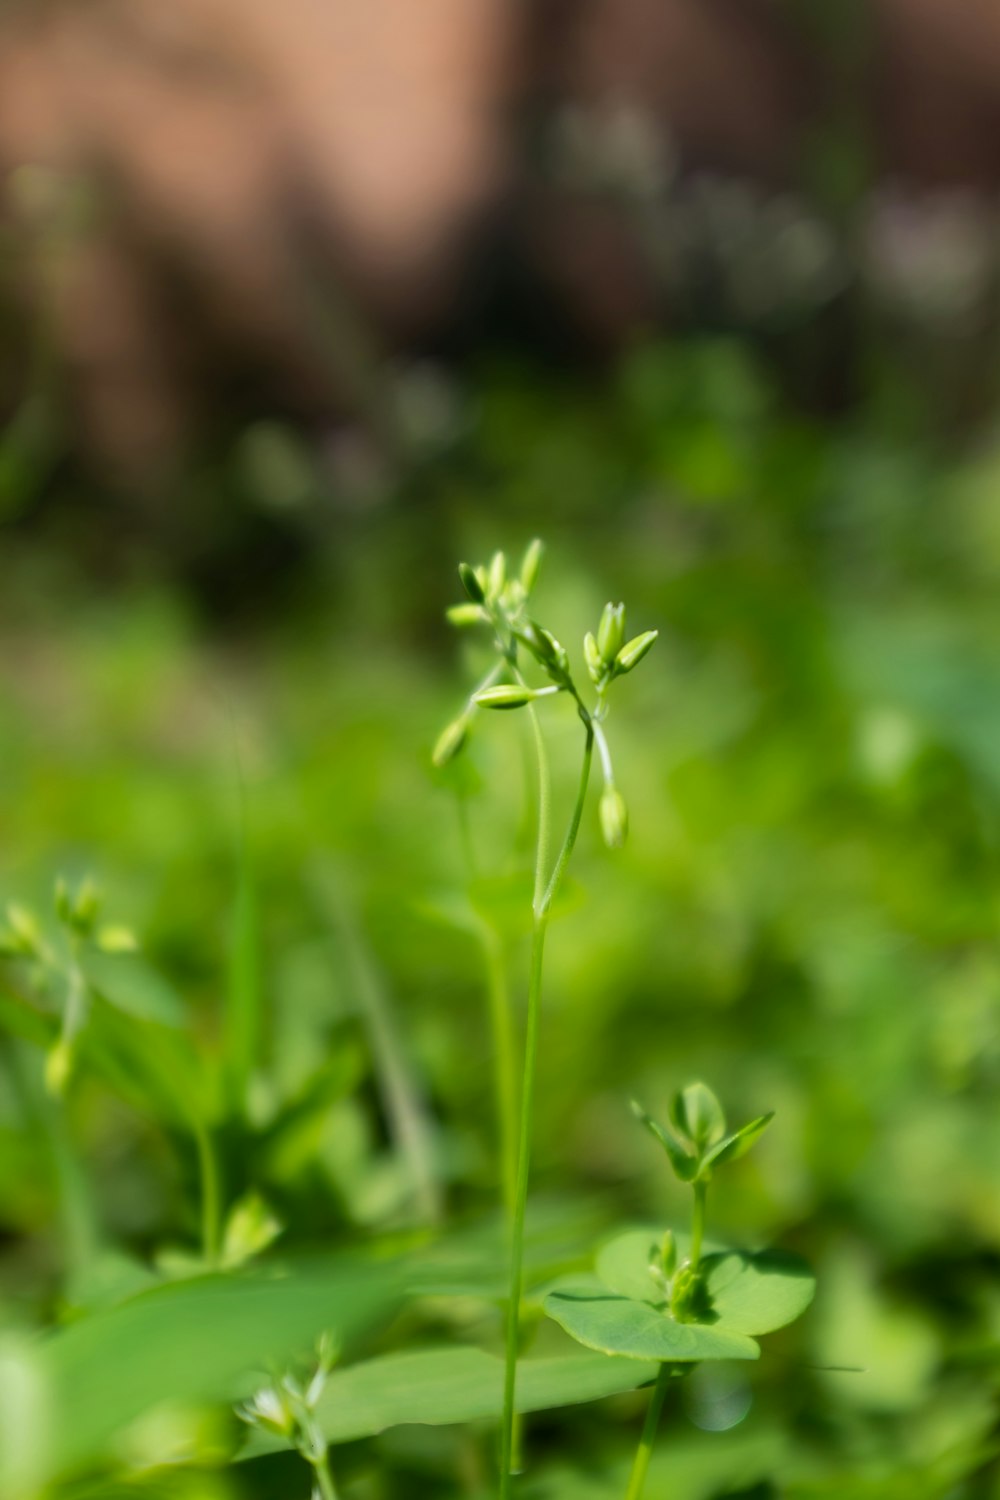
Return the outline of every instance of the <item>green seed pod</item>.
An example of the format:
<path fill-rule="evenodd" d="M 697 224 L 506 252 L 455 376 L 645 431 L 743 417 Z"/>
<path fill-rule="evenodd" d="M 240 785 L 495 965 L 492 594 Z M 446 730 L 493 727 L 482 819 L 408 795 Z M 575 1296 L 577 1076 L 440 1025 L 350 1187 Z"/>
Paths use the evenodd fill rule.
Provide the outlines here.
<path fill-rule="evenodd" d="M 530 595 L 536 583 L 544 550 L 544 543 L 536 537 L 531 543 L 525 552 L 520 571 L 520 580 L 526 595 Z"/>
<path fill-rule="evenodd" d="M 631 671 L 643 658 L 649 651 L 658 637 L 658 631 L 652 630 L 643 633 L 629 641 L 617 654 L 614 663 L 614 671 L 619 675 Z"/>
<path fill-rule="evenodd" d="M 489 598 L 493 600 L 498 600 L 503 591 L 506 581 L 506 560 L 503 551 L 496 551 L 493 555 L 489 568 L 487 593 Z"/>
<path fill-rule="evenodd" d="M 446 617 L 449 623 L 460 628 L 476 625 L 487 621 L 488 617 L 482 606 L 469 602 L 450 606 L 446 612 Z"/>
<path fill-rule="evenodd" d="M 627 837 L 628 825 L 627 807 L 623 797 L 614 785 L 609 783 L 605 786 L 600 799 L 599 811 L 602 834 L 606 845 L 613 850 L 623 846 Z"/>
<path fill-rule="evenodd" d="M 604 662 L 610 666 L 614 661 L 624 642 L 625 618 L 625 607 L 622 602 L 615 606 L 609 602 L 603 611 L 597 635 L 598 650 Z"/>
<path fill-rule="evenodd" d="M 483 690 L 475 695 L 474 701 L 481 707 L 493 709 L 508 710 L 522 707 L 533 701 L 539 695 L 534 691 L 517 684 L 501 684 Z"/>
<path fill-rule="evenodd" d="M 459 576 L 463 586 L 470 600 L 477 604 L 485 603 L 486 594 L 476 570 L 469 564 L 462 562 L 458 568 Z"/>
<path fill-rule="evenodd" d="M 608 669 L 601 656 L 595 637 L 590 631 L 586 633 L 583 644 L 585 660 L 589 676 L 595 685 L 599 685 L 606 675 Z"/>
<path fill-rule="evenodd" d="M 462 750 L 466 742 L 468 730 L 467 719 L 463 716 L 448 724 L 441 733 L 432 751 L 432 763 L 437 769 L 441 769 L 450 763 Z"/>

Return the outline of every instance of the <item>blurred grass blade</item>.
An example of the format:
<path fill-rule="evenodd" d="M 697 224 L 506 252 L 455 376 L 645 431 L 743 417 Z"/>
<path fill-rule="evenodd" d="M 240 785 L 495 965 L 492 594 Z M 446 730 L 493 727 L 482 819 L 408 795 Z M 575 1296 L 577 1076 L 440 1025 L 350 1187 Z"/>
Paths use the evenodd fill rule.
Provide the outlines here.
<path fill-rule="evenodd" d="M 318 903 L 340 939 L 371 1050 L 374 1070 L 389 1133 L 407 1166 L 417 1215 L 424 1223 L 438 1223 L 442 1215 L 441 1190 L 435 1165 L 430 1123 L 417 1079 L 414 1075 L 381 974 L 366 944 L 359 920 L 348 897 L 346 886 L 328 860 L 314 864 L 311 884 Z"/>
<path fill-rule="evenodd" d="M 237 859 L 237 878 L 228 959 L 227 1002 L 225 1024 L 225 1051 L 231 1107 L 235 1113 L 245 1116 L 248 1112 L 250 1089 L 259 1058 L 262 1028 L 262 993 L 259 906 L 255 881 L 248 820 L 244 802 Z"/>

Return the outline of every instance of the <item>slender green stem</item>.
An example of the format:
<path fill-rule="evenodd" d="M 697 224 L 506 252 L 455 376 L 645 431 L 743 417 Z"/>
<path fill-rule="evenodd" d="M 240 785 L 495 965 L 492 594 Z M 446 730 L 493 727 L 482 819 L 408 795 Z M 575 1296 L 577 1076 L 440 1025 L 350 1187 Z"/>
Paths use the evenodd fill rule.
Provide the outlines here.
<path fill-rule="evenodd" d="M 551 824 L 551 780 L 547 753 L 537 712 L 529 703 L 528 712 L 535 744 L 538 780 L 538 818 L 533 903 L 536 916 L 544 899 Z"/>
<path fill-rule="evenodd" d="M 493 1047 L 495 1089 L 500 1169 L 504 1206 L 508 1224 L 513 1225 L 518 1161 L 517 1124 L 517 1083 L 515 1071 L 513 1018 L 510 994 L 501 939 L 493 927 L 484 921 L 480 930 L 480 940 L 485 962 Z"/>
<path fill-rule="evenodd" d="M 329 1465 L 328 1458 L 325 1453 L 320 1460 L 312 1464 L 319 1493 L 323 1500 L 337 1500 L 337 1493 Z"/>
<path fill-rule="evenodd" d="M 209 1129 L 200 1119 L 192 1118 L 192 1127 L 198 1156 L 201 1194 L 202 1247 L 205 1261 L 212 1267 L 218 1264 L 221 1246 L 221 1197 L 217 1159 Z"/>
<path fill-rule="evenodd" d="M 643 1493 L 653 1447 L 670 1378 L 670 1365 L 661 1364 L 648 1407 L 626 1494 L 625 1500 L 641 1500 Z"/>
<path fill-rule="evenodd" d="M 707 1182 L 697 1180 L 694 1184 L 694 1205 L 693 1210 L 690 1255 L 691 1270 L 696 1270 L 699 1264 L 701 1252 L 705 1221 L 707 1190 Z"/>
<path fill-rule="evenodd" d="M 586 736 L 581 773 L 577 796 L 565 838 L 541 901 L 541 913 L 547 916 L 557 895 L 574 848 L 582 817 L 589 781 L 594 740 L 593 727 L 589 719 L 585 722 Z"/>
<path fill-rule="evenodd" d="M 575 845 L 587 793 L 593 749 L 593 728 L 587 717 L 585 746 L 578 790 L 567 831 L 550 876 L 546 879 L 548 834 L 550 817 L 548 764 L 543 741 L 536 724 L 539 765 L 539 836 L 536 860 L 534 916 L 527 1010 L 519 1140 L 507 1315 L 505 1377 L 501 1445 L 500 1500 L 510 1500 L 514 1447 L 516 1380 L 523 1273 L 523 1247 L 534 1118 L 534 1090 L 542 990 L 544 950 L 549 915 Z"/>
<path fill-rule="evenodd" d="M 547 914 L 536 915 L 533 928 L 521 1108 L 520 1135 L 513 1224 L 506 1334 L 506 1353 L 501 1447 L 500 1500 L 508 1500 L 511 1487 L 515 1416 L 516 1375 L 520 1330 L 520 1309 L 523 1278 L 523 1244 L 534 1115 L 534 1078 L 536 1067 L 545 938 L 548 925 Z"/>

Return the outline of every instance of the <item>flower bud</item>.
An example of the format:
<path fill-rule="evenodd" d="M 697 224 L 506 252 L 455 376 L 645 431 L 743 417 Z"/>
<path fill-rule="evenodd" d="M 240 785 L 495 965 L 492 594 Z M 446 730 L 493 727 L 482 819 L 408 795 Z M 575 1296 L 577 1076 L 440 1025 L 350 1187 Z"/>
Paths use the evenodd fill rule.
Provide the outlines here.
<path fill-rule="evenodd" d="M 520 571 L 520 580 L 526 595 L 531 593 L 536 583 L 544 550 L 544 543 L 536 537 L 531 543 L 525 552 Z"/>
<path fill-rule="evenodd" d="M 466 593 L 473 603 L 480 604 L 485 602 L 485 591 L 475 569 L 467 563 L 461 562 L 458 568 L 459 576 Z"/>
<path fill-rule="evenodd" d="M 621 648 L 615 658 L 614 667 L 616 674 L 623 674 L 632 670 L 643 658 L 647 654 L 658 637 L 658 631 L 654 630 L 645 632 L 634 638 Z"/>
<path fill-rule="evenodd" d="M 609 783 L 605 786 L 600 799 L 599 811 L 602 834 L 606 845 L 613 850 L 622 847 L 626 840 L 628 828 L 628 818 L 627 807 L 623 797 L 616 787 Z"/>
<path fill-rule="evenodd" d="M 496 551 L 491 560 L 488 576 L 488 597 L 494 600 L 498 599 L 503 591 L 506 580 L 506 560 L 503 551 Z"/>
<path fill-rule="evenodd" d="M 624 642 L 625 619 L 625 606 L 621 603 L 614 605 L 609 602 L 604 609 L 599 626 L 597 637 L 598 650 L 603 661 L 609 665 L 613 662 Z"/>
<path fill-rule="evenodd" d="M 450 606 L 446 612 L 446 617 L 449 623 L 460 628 L 475 625 L 486 621 L 488 617 L 486 613 L 480 605 L 469 602 Z"/>
<path fill-rule="evenodd" d="M 522 707 L 533 701 L 539 694 L 535 691 L 517 684 L 502 684 L 487 688 L 476 694 L 474 700 L 480 707 L 493 709 L 508 710 Z"/>
<path fill-rule="evenodd" d="M 461 751 L 467 739 L 468 725 L 464 716 L 449 723 L 441 733 L 432 752 L 432 763 L 438 770 L 449 764 Z"/>
<path fill-rule="evenodd" d="M 588 631 L 585 636 L 583 645 L 585 661 L 590 678 L 596 687 L 606 675 L 607 669 L 602 658 L 594 634 Z"/>

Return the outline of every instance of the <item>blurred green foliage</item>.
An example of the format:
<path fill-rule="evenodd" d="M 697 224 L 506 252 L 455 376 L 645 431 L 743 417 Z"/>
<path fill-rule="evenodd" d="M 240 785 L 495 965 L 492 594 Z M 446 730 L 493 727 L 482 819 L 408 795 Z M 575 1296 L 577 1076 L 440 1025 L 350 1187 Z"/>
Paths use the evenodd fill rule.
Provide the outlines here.
<path fill-rule="evenodd" d="M 636 349 L 607 378 L 570 381 L 512 365 L 477 378 L 449 443 L 414 466 L 391 496 L 330 512 L 282 590 L 294 603 L 206 626 L 201 601 L 140 565 L 116 593 L 103 592 L 40 532 L 7 531 L 0 596 L 0 894 L 48 908 L 55 874 L 96 874 L 115 914 L 143 937 L 144 959 L 176 991 L 221 1084 L 208 1108 L 219 1135 L 225 1205 L 257 1189 L 283 1224 L 288 1251 L 404 1232 L 427 1211 L 413 1174 L 426 1164 L 446 1222 L 470 1234 L 498 1202 L 483 953 L 452 913 L 474 879 L 522 987 L 529 855 L 526 790 L 497 794 L 513 737 L 478 722 L 462 777 L 429 769 L 430 749 L 467 683 L 440 615 L 455 595 L 453 560 L 546 537 L 545 610 L 576 641 L 612 594 L 661 637 L 616 723 L 632 832 L 624 852 L 603 849 L 594 802 L 550 948 L 536 1155 L 536 1280 L 621 1223 L 686 1213 L 682 1188 L 666 1186 L 657 1148 L 628 1117 L 633 1094 L 656 1112 L 689 1077 L 709 1078 L 739 1120 L 775 1108 L 776 1120 L 712 1207 L 717 1234 L 804 1252 L 820 1278 L 816 1306 L 749 1374 L 744 1417 L 727 1433 L 724 1396 L 707 1389 L 677 1398 L 651 1476 L 651 1493 L 704 1496 L 996 1497 L 1000 1374 L 1000 618 L 1000 448 L 986 435 L 972 452 L 942 452 L 930 428 L 871 409 L 830 423 L 802 415 L 742 344 L 702 340 Z M 47 1097 L 21 1005 L 0 995 L 0 1310 L 14 1337 L 44 1319 L 82 1317 L 112 1253 L 134 1267 L 197 1242 L 195 1148 L 178 1122 L 84 1069 L 62 1106 Z M 347 1496 L 488 1494 L 491 1430 L 400 1428 L 343 1450 Z M 620 1494 L 639 1406 L 628 1394 L 529 1426 L 532 1500 Z M 470 1292 L 408 1312 L 392 1337 L 499 1340 L 499 1313 Z M 306 1479 L 281 1455 L 154 1492 L 182 1496 L 306 1494 Z M 570 767 L 578 741 L 571 711 L 550 715 L 553 760 Z"/>

